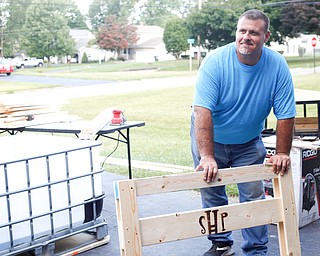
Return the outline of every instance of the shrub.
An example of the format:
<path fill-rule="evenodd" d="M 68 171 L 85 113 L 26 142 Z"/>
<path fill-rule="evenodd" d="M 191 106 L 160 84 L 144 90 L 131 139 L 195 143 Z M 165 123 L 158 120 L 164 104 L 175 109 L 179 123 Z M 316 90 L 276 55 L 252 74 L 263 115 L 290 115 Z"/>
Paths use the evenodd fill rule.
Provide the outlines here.
<path fill-rule="evenodd" d="M 82 57 L 82 63 L 88 63 L 88 57 L 85 51 Z"/>

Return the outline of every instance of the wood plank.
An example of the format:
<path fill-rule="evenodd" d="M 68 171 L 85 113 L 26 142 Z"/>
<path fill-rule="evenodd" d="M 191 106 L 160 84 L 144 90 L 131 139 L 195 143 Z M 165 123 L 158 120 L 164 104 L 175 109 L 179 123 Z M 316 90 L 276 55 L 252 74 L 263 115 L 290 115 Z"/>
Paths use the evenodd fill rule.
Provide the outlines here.
<path fill-rule="evenodd" d="M 279 222 L 277 227 L 278 229 L 279 240 L 279 244 L 281 255 L 289 255 L 300 256 L 301 252 L 299 232 L 297 212 L 294 193 L 294 189 L 292 180 L 292 173 L 290 170 L 286 175 L 280 176 L 279 174 L 279 178 L 274 180 L 274 196 L 280 196 L 281 200 L 281 206 L 283 217 L 283 221 Z"/>
<path fill-rule="evenodd" d="M 318 117 L 296 117 L 295 120 L 295 124 L 318 124 Z"/>
<path fill-rule="evenodd" d="M 179 240 L 200 236 L 219 233 L 267 224 L 276 223 L 283 220 L 283 217 L 281 207 L 281 200 L 278 198 L 273 198 L 271 199 L 223 206 L 192 211 L 174 213 L 165 215 L 155 216 L 140 219 L 142 234 L 142 244 L 143 246 Z"/>
<path fill-rule="evenodd" d="M 162 193 L 186 190 L 190 189 L 224 185 L 228 184 L 232 184 L 257 180 L 270 179 L 278 177 L 271 171 L 272 167 L 261 164 L 260 165 L 256 165 L 219 170 L 218 176 L 214 182 L 208 183 L 203 180 L 202 176 L 202 172 L 185 173 L 185 174 L 168 175 L 159 177 L 144 178 L 135 180 L 137 189 L 137 194 L 138 196 L 151 194 Z"/>
<path fill-rule="evenodd" d="M 81 253 L 92 249 L 106 244 L 109 243 L 110 239 L 110 237 L 108 234 L 106 237 L 101 240 L 98 240 L 88 244 L 86 244 L 82 246 L 81 245 L 78 247 L 65 253 L 60 254 L 58 255 L 65 256 L 70 256 L 77 255 Z"/>
<path fill-rule="evenodd" d="M 295 119 L 295 131 L 297 132 L 302 131 L 306 132 L 308 131 L 313 132 L 311 131 L 316 131 L 319 129 L 318 124 L 318 117 L 298 117 L 296 118 Z"/>
<path fill-rule="evenodd" d="M 76 120 L 80 118 L 79 117 L 72 115 L 60 113 L 55 113 L 51 114 L 35 115 L 34 119 L 31 121 L 26 121 L 26 118 L 16 119 L 18 120 L 12 120 L 12 122 L 10 122 L 10 118 L 4 120 L 0 119 L 0 124 L 2 128 L 8 128 L 6 129 L 14 128 L 25 127 L 37 125 L 42 124 L 52 123 L 63 122 L 71 122 Z M 5 122 L 3 121 L 8 120 Z"/>
<path fill-rule="evenodd" d="M 25 110 L 15 111 L 11 113 L 7 114 L 0 114 L 0 116 L 14 117 L 30 115 L 31 114 L 36 115 L 45 114 L 54 113 L 63 112 L 58 110 L 60 109 L 56 108 L 39 108 L 37 109 L 29 110 Z"/>
<path fill-rule="evenodd" d="M 118 228 L 120 247 L 120 251 L 121 255 L 126 256 L 142 256 L 141 239 L 141 233 L 138 212 L 138 207 L 136 191 L 135 184 L 133 180 L 128 180 L 127 182 L 121 183 L 115 183 L 116 205 L 116 209 L 118 221 Z"/>
<path fill-rule="evenodd" d="M 82 129 L 79 135 L 79 138 L 82 139 L 90 139 L 103 127 L 109 122 L 110 122 L 113 116 L 112 111 L 112 109 L 108 108 L 104 110 L 99 114 L 84 127 Z"/>

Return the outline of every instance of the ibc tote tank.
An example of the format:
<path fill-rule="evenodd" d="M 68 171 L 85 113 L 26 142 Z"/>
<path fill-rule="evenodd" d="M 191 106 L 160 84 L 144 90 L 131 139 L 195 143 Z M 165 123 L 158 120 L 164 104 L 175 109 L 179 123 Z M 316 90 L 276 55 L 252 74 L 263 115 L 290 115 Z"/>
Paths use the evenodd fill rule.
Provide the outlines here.
<path fill-rule="evenodd" d="M 0 255 L 32 246 L 38 242 L 42 242 L 86 228 L 90 222 L 95 223 L 101 213 L 104 195 L 102 189 L 101 171 L 99 159 L 99 142 L 58 136 L 23 134 L 0 137 Z"/>

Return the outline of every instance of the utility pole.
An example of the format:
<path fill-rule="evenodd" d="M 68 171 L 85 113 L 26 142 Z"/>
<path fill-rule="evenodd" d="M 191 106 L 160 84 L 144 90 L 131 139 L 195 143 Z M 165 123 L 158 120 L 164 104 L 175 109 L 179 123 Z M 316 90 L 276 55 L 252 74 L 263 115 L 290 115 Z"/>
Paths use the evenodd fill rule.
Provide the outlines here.
<path fill-rule="evenodd" d="M 0 58 L 3 58 L 4 54 L 3 53 L 3 48 L 4 44 L 3 41 L 4 37 L 4 33 L 3 22 L 1 18 L 1 36 L 0 41 L 1 39 L 1 46 L 0 44 L 1 49 L 1 53 Z"/>
<path fill-rule="evenodd" d="M 199 34 L 197 38 L 198 44 L 198 53 L 197 55 L 198 67 L 200 67 L 201 61 L 201 51 L 200 46 L 201 48 L 200 44 L 201 46 L 200 41 L 200 36 Z M 201 10 L 202 8 L 202 0 L 198 0 L 198 10 Z"/>

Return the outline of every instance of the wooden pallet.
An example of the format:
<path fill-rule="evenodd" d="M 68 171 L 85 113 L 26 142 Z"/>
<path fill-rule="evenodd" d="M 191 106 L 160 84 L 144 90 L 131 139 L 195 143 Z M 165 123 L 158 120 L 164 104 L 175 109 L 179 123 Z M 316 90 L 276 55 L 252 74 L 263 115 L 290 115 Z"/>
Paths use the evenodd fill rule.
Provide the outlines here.
<path fill-rule="evenodd" d="M 300 242 L 291 172 L 283 176 L 273 174 L 272 168 L 262 165 L 229 168 L 219 172 L 219 176 L 216 181 L 209 184 L 203 181 L 201 172 L 140 179 L 124 180 L 115 182 L 116 207 L 120 247 L 120 256 L 141 256 L 143 246 L 213 234 L 273 223 L 278 225 L 280 255 L 301 256 Z M 273 179 L 274 185 L 274 198 L 263 200 L 197 210 L 175 213 L 144 218 L 139 218 L 137 198 L 138 196 L 216 186 L 259 180 Z"/>

